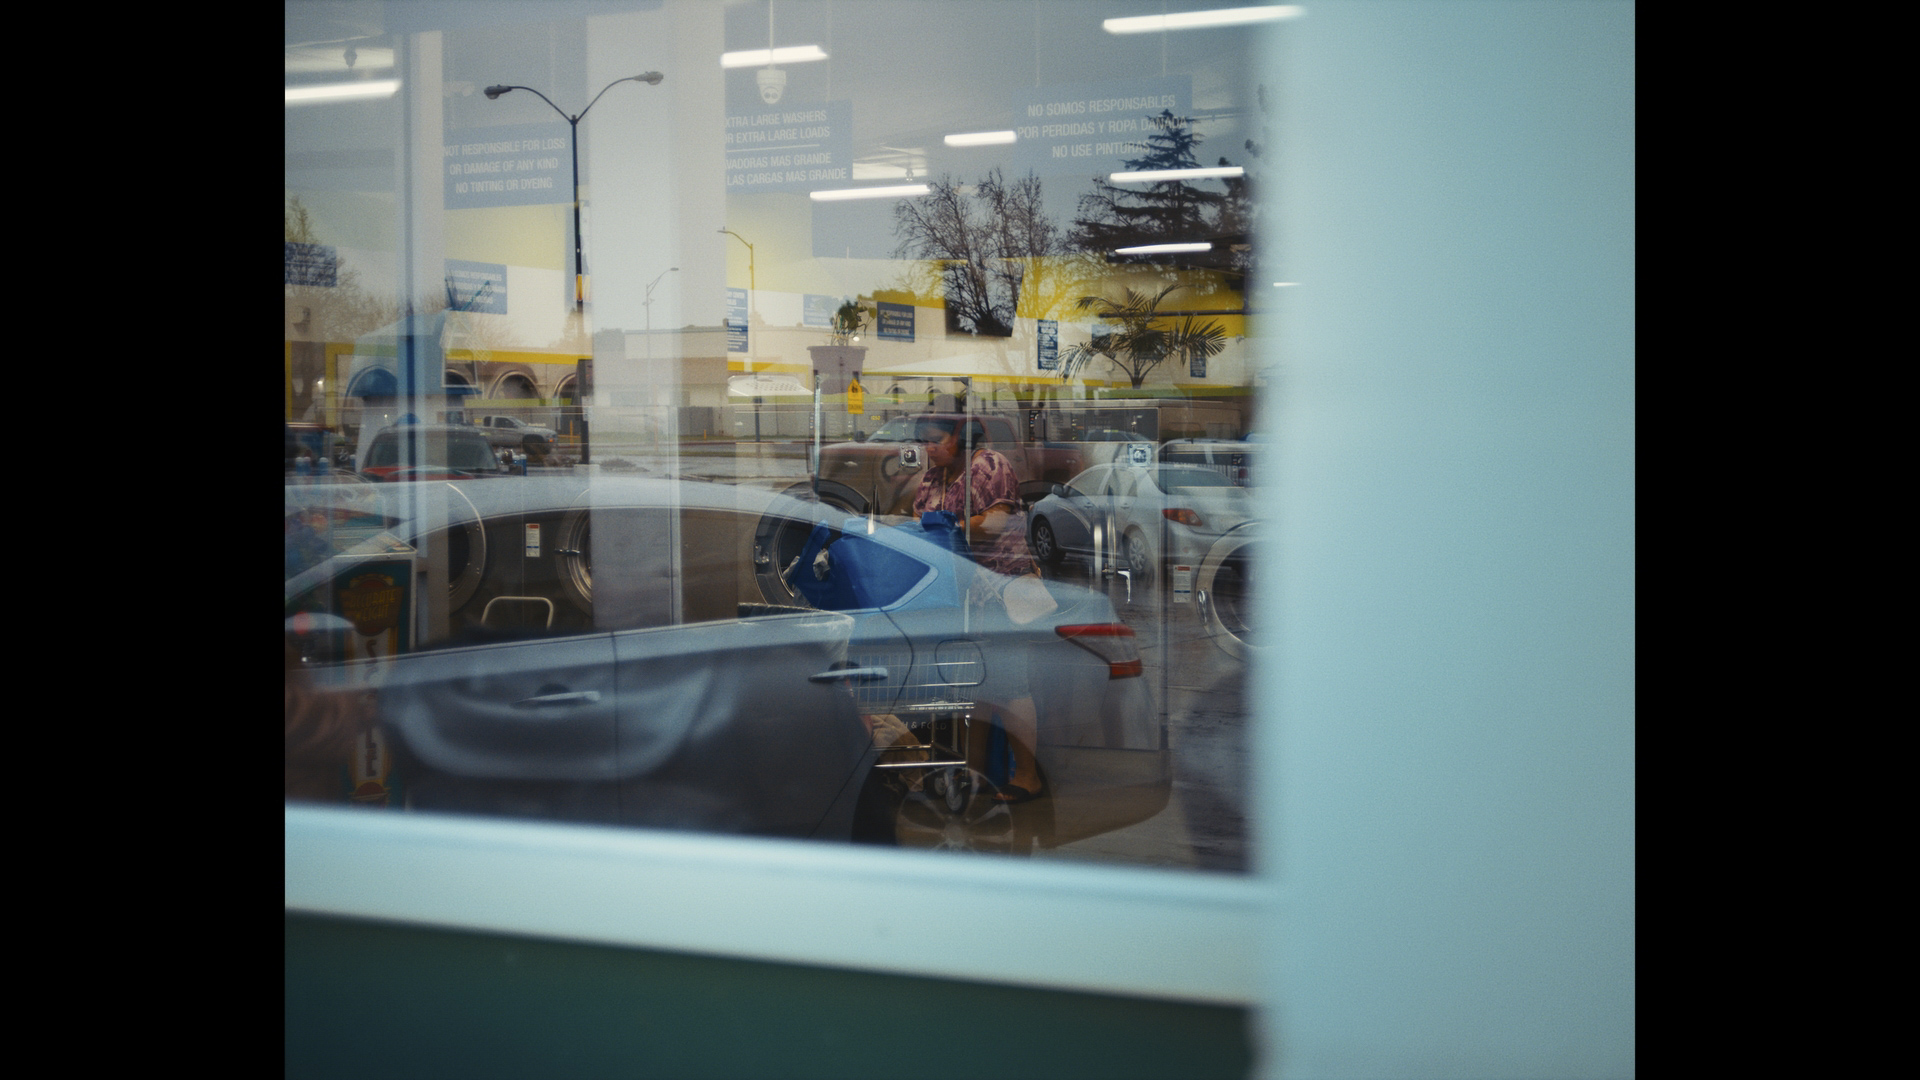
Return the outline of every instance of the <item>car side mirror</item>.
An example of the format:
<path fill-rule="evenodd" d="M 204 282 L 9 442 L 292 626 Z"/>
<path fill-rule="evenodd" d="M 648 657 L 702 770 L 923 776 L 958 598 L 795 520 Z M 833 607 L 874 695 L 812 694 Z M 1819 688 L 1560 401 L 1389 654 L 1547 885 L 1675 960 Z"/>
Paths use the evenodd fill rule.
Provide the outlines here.
<path fill-rule="evenodd" d="M 1075 490 L 1064 484 L 1060 483 L 1054 483 L 1051 487 L 1051 493 L 1056 496 L 1062 498 L 1072 498 L 1077 496 L 1078 494 Z"/>

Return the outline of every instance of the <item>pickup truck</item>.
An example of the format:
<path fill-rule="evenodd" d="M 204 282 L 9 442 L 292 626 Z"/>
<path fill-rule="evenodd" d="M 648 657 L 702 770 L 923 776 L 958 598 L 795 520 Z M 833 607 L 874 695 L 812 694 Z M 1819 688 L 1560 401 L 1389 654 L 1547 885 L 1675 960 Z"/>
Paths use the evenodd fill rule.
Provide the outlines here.
<path fill-rule="evenodd" d="M 1023 438 L 1027 425 L 1023 417 L 1004 414 L 922 413 L 895 417 L 878 428 L 865 441 L 833 444 L 822 448 L 818 474 L 818 498 L 856 513 L 908 514 L 927 461 L 926 445 L 915 438 L 917 426 L 923 419 L 979 420 L 987 436 L 982 445 L 1007 457 L 1014 469 L 1024 498 L 1029 504 L 1048 493 L 1052 484 L 1066 482 L 1091 465 L 1114 459 L 1125 441 L 1148 441 L 1116 431 L 1111 437 L 1071 443 L 1045 442 Z M 906 447 L 917 447 L 917 453 L 901 454 Z"/>
<path fill-rule="evenodd" d="M 485 436 L 488 443 L 496 448 L 523 449 L 526 438 L 532 437 L 543 440 L 549 448 L 556 442 L 557 434 L 553 429 L 531 424 L 511 416 L 493 415 L 476 418 L 475 424 Z"/>

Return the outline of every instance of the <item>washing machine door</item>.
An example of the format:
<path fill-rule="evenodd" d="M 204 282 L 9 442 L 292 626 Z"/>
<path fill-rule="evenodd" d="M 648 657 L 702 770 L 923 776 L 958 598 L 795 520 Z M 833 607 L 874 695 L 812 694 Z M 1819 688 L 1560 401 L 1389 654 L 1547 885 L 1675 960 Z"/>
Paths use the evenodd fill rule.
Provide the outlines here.
<path fill-rule="evenodd" d="M 1214 543 L 1203 560 L 1195 584 L 1195 596 L 1205 628 L 1213 641 L 1231 655 L 1243 660 L 1250 659 L 1254 651 L 1264 646 L 1266 639 L 1259 633 L 1257 621 L 1255 575 L 1259 560 L 1268 556 L 1257 522 L 1249 522 L 1227 533 Z"/>

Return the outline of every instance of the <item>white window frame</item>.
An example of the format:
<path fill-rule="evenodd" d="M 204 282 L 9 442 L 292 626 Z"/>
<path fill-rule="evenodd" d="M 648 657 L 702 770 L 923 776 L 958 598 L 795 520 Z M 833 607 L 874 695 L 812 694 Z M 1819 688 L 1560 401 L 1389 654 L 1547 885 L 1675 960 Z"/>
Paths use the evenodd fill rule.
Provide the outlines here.
<path fill-rule="evenodd" d="M 1316 6 L 1288 47 L 1289 198 L 1322 199 L 1285 241 L 1303 280 L 1283 355 L 1285 407 L 1261 418 L 1275 451 L 1267 468 L 1288 511 L 1279 583 L 1269 583 L 1262 610 L 1285 634 L 1259 676 L 1255 780 L 1256 873 L 1245 877 L 500 821 L 288 806 L 285 904 L 290 911 L 862 969 L 1281 1008 L 1264 1010 L 1264 1076 L 1609 1077 L 1633 1075 L 1632 3 L 1462 2 Z M 913 939 L 916 918 L 954 910 L 998 913 L 993 947 L 941 951 Z M 1430 425 L 1408 424 L 1408 387 L 1441 371 L 1455 396 L 1428 401 Z M 1387 479 L 1337 469 L 1352 459 L 1398 471 Z M 1508 226 L 1496 243 L 1460 224 Z M 1341 532 L 1342 513 L 1368 530 Z"/>
<path fill-rule="evenodd" d="M 1259 880 L 1220 874 L 1168 873 L 1032 859 L 1020 860 L 710 835 L 293 805 L 286 807 L 286 906 L 289 911 L 593 943 L 894 973 L 1239 1005 L 1256 1001 L 1260 970 L 1254 953 L 1265 891 Z M 944 930 L 957 920 L 971 926 L 992 925 L 991 941 L 956 941 Z"/>

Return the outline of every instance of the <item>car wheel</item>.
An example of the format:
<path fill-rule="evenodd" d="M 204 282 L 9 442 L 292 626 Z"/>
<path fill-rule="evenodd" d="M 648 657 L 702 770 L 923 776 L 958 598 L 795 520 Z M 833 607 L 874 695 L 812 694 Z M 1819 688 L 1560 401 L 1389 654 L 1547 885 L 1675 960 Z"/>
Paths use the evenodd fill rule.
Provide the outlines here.
<path fill-rule="evenodd" d="M 1029 538 L 1032 551 L 1037 561 L 1047 566 L 1057 566 L 1061 561 L 1063 554 L 1053 527 L 1044 517 L 1036 517 L 1029 530 Z"/>
<path fill-rule="evenodd" d="M 998 788 L 981 773 L 970 768 L 926 769 L 919 787 L 915 789 L 895 775 L 882 777 L 876 773 L 870 798 L 863 800 L 862 825 L 856 840 L 914 849 L 980 852 L 998 854 L 1026 854 L 1032 838 L 1017 827 L 1013 806 L 996 801 Z"/>
<path fill-rule="evenodd" d="M 1229 535 L 1216 543 L 1203 561 L 1195 587 L 1201 615 L 1210 636 L 1223 650 L 1240 659 L 1247 660 L 1264 641 L 1256 635 L 1254 571 L 1260 548 L 1251 538 L 1243 535 Z"/>
<path fill-rule="evenodd" d="M 1150 588 L 1154 582 L 1154 560 L 1151 549 L 1143 535 L 1133 531 L 1126 536 L 1124 553 L 1127 567 L 1130 573 L 1132 585 L 1135 590 Z"/>

